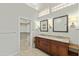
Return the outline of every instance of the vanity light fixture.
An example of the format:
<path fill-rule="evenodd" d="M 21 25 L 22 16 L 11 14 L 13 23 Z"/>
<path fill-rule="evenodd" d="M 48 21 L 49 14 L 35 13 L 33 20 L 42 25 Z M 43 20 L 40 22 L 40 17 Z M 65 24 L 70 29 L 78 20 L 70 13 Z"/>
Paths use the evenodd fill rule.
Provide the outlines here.
<path fill-rule="evenodd" d="M 51 8 L 51 11 L 54 12 L 64 8 L 75 4 L 76 3 L 64 3 L 62 4 L 61 4 L 53 8 Z"/>

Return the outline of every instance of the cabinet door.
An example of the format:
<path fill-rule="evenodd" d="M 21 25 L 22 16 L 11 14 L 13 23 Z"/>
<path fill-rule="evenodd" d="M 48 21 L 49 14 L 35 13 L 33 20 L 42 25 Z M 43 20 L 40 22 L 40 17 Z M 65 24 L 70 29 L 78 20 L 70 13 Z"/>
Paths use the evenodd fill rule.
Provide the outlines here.
<path fill-rule="evenodd" d="M 40 39 L 40 49 L 48 53 L 49 53 L 49 40 L 45 39 Z"/>
<path fill-rule="evenodd" d="M 60 43 L 62 42 L 51 41 L 50 50 L 51 55 L 55 55 L 58 56 L 56 55 L 60 56 L 64 56 L 68 55 L 68 44 Z"/>
<path fill-rule="evenodd" d="M 61 56 L 67 56 L 68 54 L 68 47 L 60 45 L 58 47 L 58 55 Z"/>
<path fill-rule="evenodd" d="M 58 49 L 56 44 L 52 43 L 51 42 L 50 49 L 50 54 L 53 55 L 59 55 L 57 54 L 58 52 L 57 51 Z"/>

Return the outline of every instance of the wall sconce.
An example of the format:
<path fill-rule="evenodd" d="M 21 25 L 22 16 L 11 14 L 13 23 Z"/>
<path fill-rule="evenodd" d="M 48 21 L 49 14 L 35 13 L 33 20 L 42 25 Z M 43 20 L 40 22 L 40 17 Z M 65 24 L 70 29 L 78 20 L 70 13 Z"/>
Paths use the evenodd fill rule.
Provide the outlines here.
<path fill-rule="evenodd" d="M 52 28 L 52 18 L 48 20 L 48 24 L 49 28 Z"/>
<path fill-rule="evenodd" d="M 72 22 L 71 26 L 69 27 L 73 28 L 77 27 L 74 25 L 76 24 Z"/>
<path fill-rule="evenodd" d="M 70 28 L 76 28 L 77 24 L 77 19 L 78 21 L 77 16 L 70 16 L 69 18 L 69 22 Z"/>

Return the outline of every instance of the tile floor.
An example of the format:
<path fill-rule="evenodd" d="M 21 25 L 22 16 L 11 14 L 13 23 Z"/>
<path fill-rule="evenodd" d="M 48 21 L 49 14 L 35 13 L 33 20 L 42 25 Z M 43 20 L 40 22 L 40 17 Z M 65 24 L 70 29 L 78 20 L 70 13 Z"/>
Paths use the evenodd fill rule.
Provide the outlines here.
<path fill-rule="evenodd" d="M 38 49 L 34 48 L 28 48 L 20 51 L 20 56 L 49 56 L 49 55 L 45 53 Z"/>

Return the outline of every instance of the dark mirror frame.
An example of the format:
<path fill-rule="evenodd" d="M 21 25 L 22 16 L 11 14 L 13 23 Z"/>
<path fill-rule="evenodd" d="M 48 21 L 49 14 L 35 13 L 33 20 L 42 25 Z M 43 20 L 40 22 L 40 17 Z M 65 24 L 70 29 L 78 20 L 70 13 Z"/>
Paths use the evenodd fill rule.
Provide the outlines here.
<path fill-rule="evenodd" d="M 65 16 L 61 16 L 53 18 L 53 32 L 63 32 L 68 32 L 68 15 L 63 15 Z M 66 25 L 66 30 L 64 31 L 60 30 L 62 31 L 57 31 L 59 30 L 56 31 L 55 28 L 55 24 L 54 26 L 55 22 L 56 21 L 58 21 L 55 19 L 62 18 L 63 17 L 66 17 L 66 22 L 67 20 Z"/>
<path fill-rule="evenodd" d="M 48 20 L 43 20 L 41 21 L 40 22 L 40 31 L 43 32 L 48 32 L 48 24 Z M 41 25 L 42 21 L 43 22 L 46 21 L 47 23 L 46 22 L 47 26 L 47 29 L 46 30 L 42 30 Z"/>

